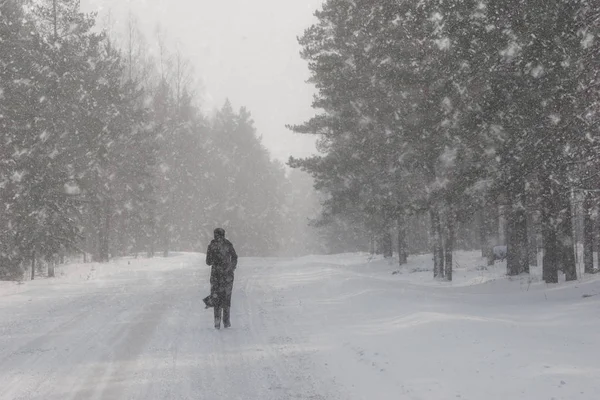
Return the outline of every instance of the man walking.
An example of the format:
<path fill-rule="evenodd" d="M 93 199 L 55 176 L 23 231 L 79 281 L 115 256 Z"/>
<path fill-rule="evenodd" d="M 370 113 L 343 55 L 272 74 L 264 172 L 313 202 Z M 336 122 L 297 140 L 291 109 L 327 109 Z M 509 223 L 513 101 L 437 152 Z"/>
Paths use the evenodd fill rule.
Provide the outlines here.
<path fill-rule="evenodd" d="M 234 277 L 234 272 L 237 266 L 238 257 L 231 242 L 225 238 L 225 231 L 221 227 L 214 230 L 214 240 L 209 244 L 206 257 L 206 264 L 212 267 L 210 280 L 211 286 L 211 293 L 214 309 L 214 323 L 216 329 L 220 329 L 222 319 L 225 328 L 231 327 L 230 318 L 230 314 L 231 300 Z"/>

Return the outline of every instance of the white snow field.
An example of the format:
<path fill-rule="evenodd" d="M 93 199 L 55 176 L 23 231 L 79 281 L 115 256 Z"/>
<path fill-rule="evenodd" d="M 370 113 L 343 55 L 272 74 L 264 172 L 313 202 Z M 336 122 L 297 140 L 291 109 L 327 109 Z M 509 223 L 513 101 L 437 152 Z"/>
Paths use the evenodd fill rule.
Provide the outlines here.
<path fill-rule="evenodd" d="M 58 269 L 58 278 L 0 285 L 0 399 L 12 400 L 125 399 L 261 400 L 336 400 L 469 399 L 596 400 L 600 398 L 600 281 L 596 275 L 579 281 L 551 286 L 538 282 L 539 270 L 534 270 L 531 278 L 508 280 L 502 264 L 487 270 L 479 267 L 485 263 L 474 253 L 458 253 L 454 284 L 434 282 L 429 271 L 430 256 L 413 257 L 402 270 L 384 260 L 369 261 L 366 255 L 313 256 L 296 259 L 241 259 L 236 278 L 232 315 L 233 329 L 217 331 L 213 328 L 211 310 L 204 310 L 201 299 L 208 293 L 208 271 L 201 254 L 177 254 L 169 258 L 143 259 L 122 259 L 106 265 L 81 264 Z"/>

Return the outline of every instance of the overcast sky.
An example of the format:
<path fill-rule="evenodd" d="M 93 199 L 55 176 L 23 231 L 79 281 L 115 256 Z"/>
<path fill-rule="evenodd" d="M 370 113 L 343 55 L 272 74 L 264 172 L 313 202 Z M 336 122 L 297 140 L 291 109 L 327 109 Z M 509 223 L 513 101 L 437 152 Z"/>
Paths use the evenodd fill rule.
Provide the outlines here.
<path fill-rule="evenodd" d="M 161 25 L 171 40 L 180 42 L 186 55 L 194 65 L 197 77 L 201 79 L 203 87 L 204 105 L 208 108 L 220 107 L 228 96 L 235 108 L 245 106 L 252 112 L 258 132 L 274 157 L 286 161 L 290 155 L 305 156 L 314 152 L 314 138 L 290 133 L 283 125 L 300 123 L 314 114 L 310 106 L 314 89 L 305 82 L 308 77 L 307 63 L 300 58 L 297 37 L 316 20 L 312 14 L 322 4 L 320 0 L 81 0 L 85 11 L 96 10 L 103 15 L 110 9 L 112 22 L 115 29 L 123 27 L 130 9 L 138 17 L 149 42 L 154 41 L 153 32 L 157 24 Z"/>

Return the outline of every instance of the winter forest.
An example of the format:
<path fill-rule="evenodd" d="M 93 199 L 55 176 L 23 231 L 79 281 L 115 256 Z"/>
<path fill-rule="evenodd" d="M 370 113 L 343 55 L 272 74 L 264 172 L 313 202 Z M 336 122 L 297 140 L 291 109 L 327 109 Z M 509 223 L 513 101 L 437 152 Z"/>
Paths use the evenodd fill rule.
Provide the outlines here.
<path fill-rule="evenodd" d="M 322 112 L 303 124 L 290 127 L 296 132 L 318 135 L 321 155 L 306 159 L 292 159 L 290 164 L 314 175 L 317 189 L 326 193 L 322 222 L 340 218 L 362 229 L 383 244 L 385 253 L 392 256 L 392 235 L 394 231 L 401 263 L 405 262 L 412 242 L 423 243 L 429 241 L 433 253 L 434 275 L 452 281 L 453 250 L 479 247 L 493 264 L 495 245 L 507 245 L 507 275 L 527 273 L 542 251 L 543 278 L 547 283 L 558 282 L 558 271 L 564 272 L 567 281 L 577 279 L 577 265 L 581 260 L 575 244 L 583 246 L 584 273 L 595 273 L 593 254 L 597 242 L 598 140 L 598 79 L 600 10 L 596 1 L 504 1 L 466 0 L 402 1 L 393 0 L 365 1 L 330 0 L 317 15 L 318 21 L 299 39 L 318 91 L 313 106 Z"/>
<path fill-rule="evenodd" d="M 166 255 L 173 250 L 204 251 L 216 225 L 230 229 L 242 255 L 298 254 L 309 251 L 303 246 L 313 246 L 313 251 L 322 250 L 308 227 L 308 218 L 318 204 L 311 189 L 310 178 L 295 170 L 287 174 L 283 164 L 271 158 L 254 127 L 250 111 L 243 107 L 236 111 L 228 101 L 215 115 L 204 115 L 199 108 L 199 93 L 195 92 L 193 69 L 183 54 L 169 46 L 164 31 L 158 30 L 155 38 L 145 38 L 137 27 L 135 16 L 131 16 L 119 34 L 99 28 L 98 15 L 82 13 L 78 0 L 2 1 L 0 5 L 0 204 L 0 275 L 6 278 L 18 277 L 36 261 L 51 264 L 64 261 L 66 255 L 80 254 L 90 260 L 105 262 L 113 257 L 138 253 L 142 256 Z M 156 51 L 149 50 L 149 40 L 157 41 Z"/>
<path fill-rule="evenodd" d="M 402 265 L 410 254 L 433 252 L 434 276 L 451 281 L 455 249 L 480 249 L 492 264 L 495 246 L 506 246 L 508 275 L 525 273 L 541 259 L 544 281 L 557 283 L 559 270 L 570 280 L 577 279 L 578 263 L 583 262 L 585 274 L 597 271 L 593 255 L 597 242 L 598 140 L 597 89 L 599 9 L 590 1 L 486 1 L 442 0 L 419 2 L 329 0 L 316 15 L 318 21 L 299 38 L 317 93 L 314 100 L 315 117 L 289 129 L 317 137 L 319 154 L 308 158 L 289 158 L 289 168 L 271 157 L 261 141 L 248 108 L 234 109 L 228 101 L 215 115 L 206 115 L 200 108 L 193 68 L 179 49 L 172 50 L 160 29 L 155 33 L 156 51 L 151 52 L 132 15 L 118 34 L 98 27 L 97 15 L 82 13 L 77 0 L 2 1 L 0 12 L 0 125 L 1 131 L 0 176 L 0 275 L 14 279 L 38 261 L 53 264 L 74 253 L 101 262 L 115 256 L 137 254 L 150 257 L 179 250 L 198 251 L 205 246 L 214 226 L 230 227 L 243 255 L 269 255 L 369 251 L 397 257 Z M 318 193 L 312 191 L 311 174 Z"/>
<path fill-rule="evenodd" d="M 409 400 L 599 400 L 598 336 L 600 321 L 600 0 L 0 0 L 0 400 L 171 400 Z"/>

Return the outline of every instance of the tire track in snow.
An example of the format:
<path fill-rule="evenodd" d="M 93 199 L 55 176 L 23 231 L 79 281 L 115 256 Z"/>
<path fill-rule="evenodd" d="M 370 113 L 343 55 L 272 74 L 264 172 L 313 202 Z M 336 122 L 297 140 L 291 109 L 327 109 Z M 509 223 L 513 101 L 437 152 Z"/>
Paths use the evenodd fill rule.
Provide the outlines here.
<path fill-rule="evenodd" d="M 107 278 L 108 285 L 94 288 L 92 292 L 81 290 L 68 302 L 55 298 L 51 313 L 40 314 L 40 330 L 31 330 L 26 324 L 16 325 L 10 331 L 17 335 L 22 332 L 25 336 L 9 341 L 13 350 L 22 349 L 22 354 L 10 352 L 11 358 L 0 356 L 0 364 L 7 372 L 0 372 L 0 399 L 13 400 L 119 399 L 162 400 L 166 399 L 291 400 L 331 400 L 352 398 L 331 392 L 339 389 L 316 364 L 315 351 L 308 339 L 312 329 L 319 330 L 319 322 L 301 314 L 302 310 L 294 305 L 297 299 L 287 297 L 287 288 L 275 285 L 273 279 L 279 279 L 277 261 L 267 260 L 248 263 L 243 258 L 236 279 L 232 312 L 233 329 L 217 331 L 212 327 L 212 310 L 204 310 L 201 300 L 208 287 L 208 270 L 197 257 L 186 268 L 149 270 L 134 276 L 118 275 Z M 33 357 L 26 352 L 43 348 L 55 349 Z M 298 278 L 303 281 L 319 279 L 318 274 Z M 20 311 L 27 312 L 34 306 L 24 304 Z M 34 332 L 33 341 L 29 335 Z"/>
<path fill-rule="evenodd" d="M 90 343 L 93 343 L 109 330 L 111 326 L 98 327 L 94 325 L 95 317 L 92 311 L 98 300 L 97 296 L 93 296 L 86 304 L 86 308 L 47 332 L 40 332 L 38 337 L 20 346 L 18 351 L 3 359 L 0 363 L 0 370 L 11 371 L 0 376 L 0 385 L 3 389 L 0 393 L 0 399 L 24 399 L 35 398 L 44 386 L 48 384 L 53 386 L 53 379 L 57 374 L 58 369 L 81 362 L 85 356 L 85 352 L 90 350 Z M 84 328 L 87 326 L 93 326 L 98 329 Z M 83 334 L 80 330 L 84 327 Z M 39 349 L 47 349 L 40 352 Z M 35 353 L 35 357 L 30 356 Z"/>
<path fill-rule="evenodd" d="M 169 304 L 164 301 L 158 301 L 146 306 L 133 318 L 133 322 L 128 326 L 121 329 L 110 342 L 115 343 L 109 357 L 90 373 L 81 386 L 78 392 L 72 399 L 77 400 L 88 400 L 94 398 L 98 395 L 100 399 L 115 399 L 122 398 L 121 393 L 126 383 L 124 377 L 129 376 L 125 373 L 134 369 L 137 358 L 142 352 L 158 326 L 161 322 Z"/>

